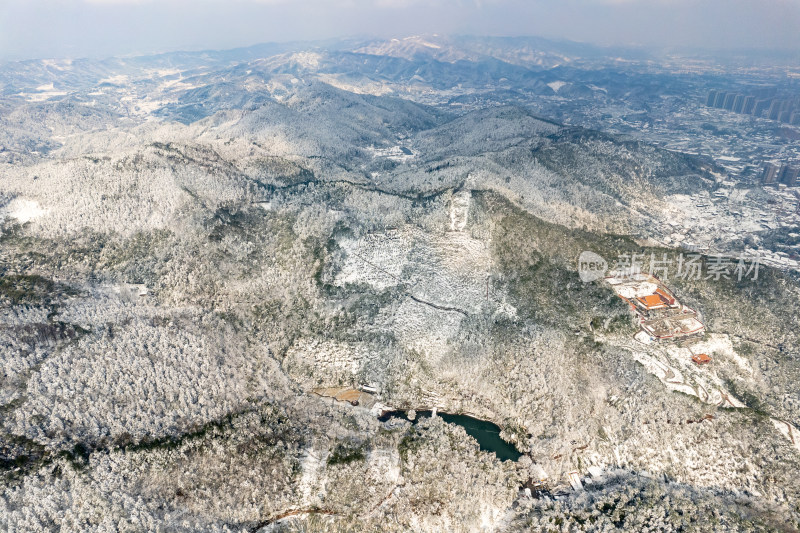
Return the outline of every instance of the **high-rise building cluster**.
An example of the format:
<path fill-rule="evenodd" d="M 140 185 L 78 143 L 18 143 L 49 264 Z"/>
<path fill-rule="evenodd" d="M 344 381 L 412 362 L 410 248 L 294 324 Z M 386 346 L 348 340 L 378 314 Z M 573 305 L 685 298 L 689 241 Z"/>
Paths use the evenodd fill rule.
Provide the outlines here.
<path fill-rule="evenodd" d="M 771 185 L 783 184 L 792 187 L 797 186 L 800 179 L 800 163 L 796 162 L 792 163 L 787 163 L 782 165 L 772 162 L 765 165 L 761 180 L 764 185 Z"/>
<path fill-rule="evenodd" d="M 775 89 L 759 89 L 747 94 L 717 90 L 711 90 L 708 95 L 706 101 L 707 106 L 726 110 L 742 114 L 746 114 L 794 125 L 800 125 L 800 96 L 789 97 L 777 95 Z"/>

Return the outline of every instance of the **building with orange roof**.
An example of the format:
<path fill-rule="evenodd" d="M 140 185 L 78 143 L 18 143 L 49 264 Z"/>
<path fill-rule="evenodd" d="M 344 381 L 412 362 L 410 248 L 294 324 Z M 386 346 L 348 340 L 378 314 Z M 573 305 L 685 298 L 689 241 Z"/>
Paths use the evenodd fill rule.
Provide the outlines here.
<path fill-rule="evenodd" d="M 629 304 L 634 312 L 638 317 L 641 330 L 652 340 L 662 341 L 684 339 L 703 335 L 705 331 L 705 326 L 698 318 L 697 313 L 690 308 L 682 305 L 671 292 L 655 277 L 642 274 L 635 276 L 606 278 L 615 293 L 624 301 Z"/>
<path fill-rule="evenodd" d="M 653 310 L 666 308 L 669 304 L 663 300 L 661 296 L 657 294 L 652 294 L 646 296 L 637 298 L 637 301 L 644 307 L 648 310 Z"/>
<path fill-rule="evenodd" d="M 674 306 L 676 302 L 675 298 L 670 295 L 667 291 L 662 288 L 658 288 L 656 291 L 656 295 L 658 295 L 666 304 L 670 306 Z"/>

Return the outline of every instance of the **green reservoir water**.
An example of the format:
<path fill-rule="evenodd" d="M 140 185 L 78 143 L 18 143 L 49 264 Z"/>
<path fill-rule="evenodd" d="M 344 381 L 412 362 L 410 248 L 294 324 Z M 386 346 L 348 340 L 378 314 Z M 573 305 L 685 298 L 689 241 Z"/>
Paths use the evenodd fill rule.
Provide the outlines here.
<path fill-rule="evenodd" d="M 437 416 L 441 417 L 443 421 L 461 426 L 465 429 L 466 433 L 476 439 L 481 450 L 495 453 L 498 458 L 503 461 L 508 460 L 517 461 L 522 455 L 513 445 L 500 438 L 501 428 L 495 424 L 465 415 L 442 413 L 437 413 Z M 382 415 L 379 420 L 386 421 L 393 417 L 408 419 L 406 413 L 402 411 L 391 411 Z M 432 411 L 418 411 L 414 423 L 421 418 L 426 418 L 432 415 Z"/>

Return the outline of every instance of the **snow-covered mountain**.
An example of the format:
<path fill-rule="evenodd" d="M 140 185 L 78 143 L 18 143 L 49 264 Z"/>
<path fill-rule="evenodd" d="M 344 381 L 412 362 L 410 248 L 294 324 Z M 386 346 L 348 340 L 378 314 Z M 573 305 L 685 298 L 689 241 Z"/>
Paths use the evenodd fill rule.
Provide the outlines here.
<path fill-rule="evenodd" d="M 698 223 L 693 195 L 708 197 L 718 188 L 720 169 L 706 159 L 540 117 L 529 105 L 536 96 L 606 98 L 646 92 L 663 74 L 604 70 L 606 51 L 533 39 L 428 38 L 277 45 L 230 51 L 91 61 L 13 63 L 0 69 L 0 477 L 0 525 L 10 531 L 269 531 L 789 530 L 799 527 L 800 421 L 798 330 L 800 284 L 795 274 L 763 266 L 757 279 L 665 279 L 678 298 L 705 322 L 705 336 L 666 343 L 635 341 L 639 317 L 604 280 L 582 283 L 576 259 L 588 249 L 610 260 L 634 253 L 683 262 L 686 250 L 665 245 L 664 235 Z M 458 426 L 438 418 L 378 420 L 381 411 L 413 410 L 467 415 L 496 424 L 523 457 L 502 463 Z M 722 233 L 713 240 L 718 250 L 733 250 L 740 242 Z M 701 351 L 713 357 L 709 366 L 690 362 Z"/>

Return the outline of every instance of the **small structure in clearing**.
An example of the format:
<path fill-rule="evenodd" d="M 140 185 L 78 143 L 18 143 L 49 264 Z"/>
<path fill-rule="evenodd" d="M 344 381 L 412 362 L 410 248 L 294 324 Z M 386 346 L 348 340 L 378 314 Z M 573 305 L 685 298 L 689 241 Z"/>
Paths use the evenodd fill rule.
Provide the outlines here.
<path fill-rule="evenodd" d="M 354 406 L 359 405 L 370 409 L 376 402 L 374 395 L 368 392 L 349 387 L 329 387 L 327 388 L 314 388 L 311 392 L 319 396 L 325 397 L 329 397 L 341 402 L 347 402 Z"/>
<path fill-rule="evenodd" d="M 696 354 L 692 356 L 692 361 L 695 363 L 699 365 L 703 365 L 707 364 L 711 362 L 711 357 L 706 354 L 702 353 L 700 354 Z"/>

